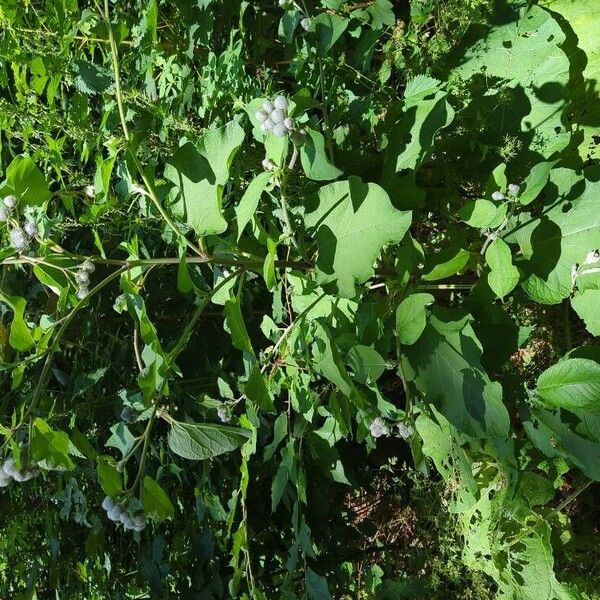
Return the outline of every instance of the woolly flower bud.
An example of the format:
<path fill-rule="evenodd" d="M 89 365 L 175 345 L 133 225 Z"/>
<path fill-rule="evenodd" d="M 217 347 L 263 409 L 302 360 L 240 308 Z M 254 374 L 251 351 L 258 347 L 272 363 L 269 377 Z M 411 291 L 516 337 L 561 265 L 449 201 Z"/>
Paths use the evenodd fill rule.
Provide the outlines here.
<path fill-rule="evenodd" d="M 287 133 L 287 129 L 283 123 L 276 123 L 273 128 L 273 132 L 276 136 L 280 137 L 284 137 Z"/>
<path fill-rule="evenodd" d="M 498 191 L 494 191 L 492 195 L 492 199 L 495 201 L 501 201 L 505 199 L 505 195 L 502 192 Z"/>
<path fill-rule="evenodd" d="M 10 243 L 13 249 L 19 252 L 23 252 L 28 246 L 29 240 L 27 234 L 23 230 L 19 228 L 15 228 L 10 231 Z"/>
<path fill-rule="evenodd" d="M 310 29 L 311 23 L 311 19 L 307 17 L 304 17 L 300 22 L 301 27 L 306 31 L 307 31 Z"/>
<path fill-rule="evenodd" d="M 292 117 L 288 117 L 284 119 L 283 123 L 287 130 L 290 131 L 294 130 L 296 125 L 295 119 L 291 118 Z"/>
<path fill-rule="evenodd" d="M 412 426 L 404 424 L 405 423 L 398 423 L 398 428 L 400 436 L 404 439 L 406 439 L 410 437 L 414 434 L 414 430 Z"/>
<path fill-rule="evenodd" d="M 217 409 L 217 414 L 221 422 L 226 423 L 230 422 L 231 418 L 231 416 L 228 411 L 226 407 L 222 406 Z"/>
<path fill-rule="evenodd" d="M 286 112 L 281 109 L 277 109 L 272 112 L 270 119 L 276 124 L 281 123 L 282 123 L 286 117 Z"/>
<path fill-rule="evenodd" d="M 101 505 L 103 509 L 107 512 L 112 510 L 115 506 L 115 503 L 112 497 L 108 496 L 106 496 L 103 500 Z"/>
<path fill-rule="evenodd" d="M 0 471 L 0 488 L 6 487 L 14 480 L 11 476 L 6 474 L 1 468 Z"/>
<path fill-rule="evenodd" d="M 280 7 L 285 8 L 290 4 L 290 0 L 278 0 L 278 3 Z"/>
<path fill-rule="evenodd" d="M 16 474 L 18 474 L 18 469 L 15 460 L 11 457 L 6 460 L 2 466 L 2 470 L 5 475 L 14 479 Z"/>
<path fill-rule="evenodd" d="M 516 184 L 509 184 L 508 186 L 508 190 L 511 195 L 515 196 L 519 194 L 520 190 L 520 186 Z"/>
<path fill-rule="evenodd" d="M 89 273 L 93 273 L 95 270 L 95 266 L 93 262 L 88 259 L 87 259 L 80 265 L 80 270 L 85 271 Z"/>
<path fill-rule="evenodd" d="M 276 168 L 272 161 L 270 159 L 267 158 L 263 159 L 262 164 L 263 168 L 268 171 L 274 170 Z"/>
<path fill-rule="evenodd" d="M 279 95 L 281 96 L 277 96 L 274 100 L 273 103 L 276 109 L 278 109 L 282 111 L 287 111 L 288 107 L 288 103 L 287 99 L 283 96 Z"/>
<path fill-rule="evenodd" d="M 147 523 L 146 519 L 144 515 L 140 514 L 141 515 L 136 515 L 132 520 L 132 529 L 135 531 L 139 532 L 145 529 Z"/>
<path fill-rule="evenodd" d="M 11 210 L 7 207 L 3 205 L 1 206 L 0 207 L 0 222 L 7 222 L 10 216 L 11 212 Z"/>
<path fill-rule="evenodd" d="M 268 99 L 263 102 L 262 106 L 262 110 L 269 115 L 272 113 L 275 108 L 273 103 L 269 100 Z"/>
<path fill-rule="evenodd" d="M 112 521 L 116 521 L 114 522 L 120 521 L 121 516 L 124 512 L 124 511 L 120 505 L 115 505 L 113 508 L 107 511 L 107 518 Z"/>
<path fill-rule="evenodd" d="M 119 517 L 119 521 L 122 523 L 125 528 L 126 529 L 131 529 L 133 524 L 132 519 L 128 513 L 124 511 Z"/>
<path fill-rule="evenodd" d="M 90 280 L 88 272 L 83 270 L 79 270 L 75 275 L 75 279 L 78 283 L 82 285 L 86 285 L 89 284 L 89 280 Z"/>
<path fill-rule="evenodd" d="M 79 287 L 76 293 L 77 298 L 81 300 L 82 300 L 88 295 L 89 291 L 90 290 L 86 287 L 83 286 Z"/>
<path fill-rule="evenodd" d="M 30 220 L 27 220 L 24 225 L 23 228 L 24 230 L 29 236 L 33 237 L 37 236 L 38 232 L 37 224 Z"/>
<path fill-rule="evenodd" d="M 263 110 L 259 110 L 259 111 L 255 113 L 255 116 L 258 121 L 262 124 L 263 123 L 269 118 L 269 114 Z"/>
<path fill-rule="evenodd" d="M 18 472 L 18 477 L 15 477 L 15 480 L 20 482 L 24 482 L 29 480 L 32 479 L 37 476 L 39 472 L 38 471 L 34 469 L 35 470 L 22 470 Z"/>
<path fill-rule="evenodd" d="M 85 195 L 90 198 L 94 198 L 95 194 L 95 187 L 92 185 L 87 185 L 86 187 L 85 185 L 84 191 Z"/>
<path fill-rule="evenodd" d="M 369 427 L 371 435 L 376 438 L 389 434 L 389 429 L 381 417 L 378 417 L 372 421 Z"/>
<path fill-rule="evenodd" d="M 16 206 L 18 202 L 18 198 L 14 195 L 9 195 L 4 198 L 4 204 L 8 209 L 12 209 Z"/>
<path fill-rule="evenodd" d="M 272 132 L 274 125 L 274 124 L 270 118 L 269 117 L 261 126 L 261 130 L 266 133 L 271 132 Z"/>

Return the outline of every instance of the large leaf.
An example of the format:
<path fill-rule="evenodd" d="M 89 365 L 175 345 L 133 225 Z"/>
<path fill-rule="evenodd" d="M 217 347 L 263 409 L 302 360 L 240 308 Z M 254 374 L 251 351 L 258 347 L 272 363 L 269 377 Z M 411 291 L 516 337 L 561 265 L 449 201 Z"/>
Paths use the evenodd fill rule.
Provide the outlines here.
<path fill-rule="evenodd" d="M 208 131 L 197 147 L 188 142 L 177 150 L 168 162 L 165 171 L 165 177 L 175 185 L 173 195 L 173 211 L 184 219 L 187 223 L 198 235 L 219 234 L 227 230 L 227 223 L 222 214 L 222 197 L 223 189 L 229 177 L 229 169 L 235 153 L 244 140 L 244 131 L 237 123 L 232 122 L 223 127 Z"/>
<path fill-rule="evenodd" d="M 491 381 L 481 365 L 482 348 L 470 324 L 470 316 L 456 310 L 434 308 L 426 328 L 416 343 L 405 348 L 403 360 L 406 377 L 414 380 L 418 388 L 425 396 L 460 432 L 476 437 L 507 438 L 509 424 L 508 414 L 502 402 L 502 389 L 500 384 Z"/>
<path fill-rule="evenodd" d="M 518 19 L 503 9 L 496 15 L 496 24 L 490 27 L 489 33 L 461 54 L 462 63 L 453 72 L 466 80 L 471 79 L 471 89 L 476 100 L 471 108 L 473 115 L 485 127 L 480 133 L 481 141 L 501 147 L 509 136 L 517 137 L 542 156 L 547 157 L 562 149 L 569 143 L 570 135 L 569 130 L 562 121 L 562 109 L 566 103 L 570 61 L 561 47 L 566 37 L 558 23 L 549 12 L 537 6 L 532 6 L 518 11 Z"/>
<path fill-rule="evenodd" d="M 51 198 L 52 195 L 49 189 L 47 180 L 32 159 L 28 156 L 16 156 L 9 165 L 6 171 L 6 179 L 5 183 L 2 187 L 2 195 L 15 194 L 19 197 L 19 205 L 41 205 Z"/>
<path fill-rule="evenodd" d="M 510 248 L 502 239 L 496 239 L 490 245 L 486 251 L 485 258 L 490 270 L 488 274 L 488 284 L 492 290 L 498 297 L 502 299 L 515 288 L 519 281 L 519 272 L 512 262 L 512 256 Z"/>
<path fill-rule="evenodd" d="M 582 293 L 574 296 L 571 301 L 572 306 L 579 316 L 584 322 L 591 335 L 598 337 L 600 336 L 600 289 L 588 289 Z"/>
<path fill-rule="evenodd" d="M 361 284 L 368 280 L 374 272 L 373 266 L 383 246 L 391 242 L 399 242 L 404 236 L 410 224 L 412 214 L 407 211 L 399 211 L 393 207 L 385 190 L 376 184 L 366 184 L 356 177 L 351 177 L 348 181 L 336 182 L 323 187 L 319 191 L 318 196 L 314 196 L 307 202 L 305 220 L 310 232 L 315 238 L 318 246 L 317 277 L 320 283 L 333 283 L 342 297 L 353 298 L 356 293 L 355 284 Z"/>
<path fill-rule="evenodd" d="M 528 295 L 537 302 L 545 304 L 554 304 L 559 303 L 571 294 L 573 284 L 572 271 L 574 266 L 583 263 L 589 252 L 598 248 L 600 237 L 600 210 L 598 210 L 598 197 L 600 193 L 600 182 L 597 169 L 589 170 L 585 179 L 570 169 L 560 168 L 552 171 L 549 184 L 545 192 L 545 208 L 538 217 L 524 212 L 519 218 L 511 234 L 507 236 L 506 241 L 519 243 L 523 257 L 529 262 L 522 263 L 529 275 L 522 284 Z"/>
<path fill-rule="evenodd" d="M 419 338 L 426 326 L 426 307 L 434 302 L 434 298 L 432 295 L 425 293 L 418 293 L 410 295 L 401 302 L 396 311 L 396 334 L 401 344 L 410 345 L 414 344 Z"/>
<path fill-rule="evenodd" d="M 309 128 L 307 131 L 307 137 L 300 149 L 300 155 L 301 163 L 307 177 L 314 180 L 321 181 L 326 181 L 335 179 L 341 175 L 342 171 L 330 163 L 325 148 L 325 140 L 321 133 Z"/>
<path fill-rule="evenodd" d="M 141 500 L 143 509 L 146 514 L 158 521 L 162 521 L 168 518 L 172 518 L 175 514 L 174 507 L 166 492 L 155 480 L 148 476 L 144 476 L 141 493 Z"/>
<path fill-rule="evenodd" d="M 541 399 L 550 406 L 564 408 L 572 410 L 576 409 L 594 410 L 600 408 L 600 364 L 592 360 L 584 358 L 569 358 L 559 362 L 542 373 L 538 380 L 538 393 Z"/>
<path fill-rule="evenodd" d="M 222 425 L 206 423 L 187 423 L 172 421 L 168 438 L 169 448 L 178 455 L 191 460 L 205 460 L 233 450 L 245 443 L 250 436 L 249 432 L 245 429 Z"/>

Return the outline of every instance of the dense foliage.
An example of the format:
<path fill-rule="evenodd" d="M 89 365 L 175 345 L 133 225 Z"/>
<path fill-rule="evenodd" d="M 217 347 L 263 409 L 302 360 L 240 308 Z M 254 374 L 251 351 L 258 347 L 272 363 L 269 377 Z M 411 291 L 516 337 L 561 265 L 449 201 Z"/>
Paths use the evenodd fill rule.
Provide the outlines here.
<path fill-rule="evenodd" d="M 249 598 L 257 599 L 406 598 L 559 600 L 600 597 L 599 529 L 600 431 L 600 120 L 600 5 L 597 0 L 124 0 L 0 0 L 0 315 L 1 457 L 0 597 L 20 599 Z"/>

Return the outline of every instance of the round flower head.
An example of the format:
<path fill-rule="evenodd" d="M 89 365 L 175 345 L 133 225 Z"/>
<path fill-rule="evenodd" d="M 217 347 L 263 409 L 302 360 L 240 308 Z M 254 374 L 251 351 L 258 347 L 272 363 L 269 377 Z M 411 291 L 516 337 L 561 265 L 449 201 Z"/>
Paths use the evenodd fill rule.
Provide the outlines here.
<path fill-rule="evenodd" d="M 13 478 L 5 473 L 1 468 L 0 471 L 0 488 L 7 487 L 13 480 Z"/>
<path fill-rule="evenodd" d="M 94 198 L 95 194 L 95 187 L 92 185 L 87 185 L 86 187 L 85 185 L 84 191 L 85 195 L 90 198 Z"/>
<path fill-rule="evenodd" d="M 124 511 L 120 505 L 115 505 L 113 508 L 108 511 L 107 512 L 107 518 L 112 521 L 120 521 L 120 518 Z"/>
<path fill-rule="evenodd" d="M 288 103 L 287 99 L 283 96 L 280 95 L 275 98 L 273 102 L 275 108 L 283 111 L 287 111 L 288 107 Z"/>
<path fill-rule="evenodd" d="M 274 124 L 270 118 L 269 117 L 261 126 L 261 130 L 266 133 L 274 131 L 273 130 Z"/>
<path fill-rule="evenodd" d="M 255 113 L 255 116 L 258 121 L 262 124 L 263 123 L 269 118 L 269 114 L 263 110 L 259 110 L 259 111 Z"/>
<path fill-rule="evenodd" d="M 86 285 L 88 284 L 90 279 L 89 276 L 88 272 L 83 270 L 79 270 L 75 275 L 75 279 L 79 284 Z"/>
<path fill-rule="evenodd" d="M 32 469 L 28 470 L 23 470 L 19 472 L 20 477 L 21 478 L 17 480 L 22 482 L 27 481 L 35 477 L 40 473 L 35 469 Z"/>
<path fill-rule="evenodd" d="M 81 300 L 82 300 L 88 295 L 89 291 L 90 290 L 86 287 L 83 286 L 79 287 L 76 293 L 77 298 Z"/>
<path fill-rule="evenodd" d="M 501 201 L 505 199 L 505 195 L 501 192 L 500 191 L 496 191 L 492 193 L 492 199 L 495 201 Z"/>
<path fill-rule="evenodd" d="M 80 265 L 80 270 L 85 271 L 89 273 L 93 273 L 95 270 L 95 266 L 93 262 L 88 259 L 87 259 Z"/>
<path fill-rule="evenodd" d="M 217 414 L 221 422 L 226 423 L 230 422 L 231 418 L 231 416 L 228 411 L 226 407 L 222 406 L 217 409 Z"/>
<path fill-rule="evenodd" d="M 2 470 L 5 475 L 10 477 L 14 479 L 16 474 L 18 476 L 18 469 L 16 465 L 15 460 L 11 457 L 9 457 L 2 466 Z"/>
<path fill-rule="evenodd" d="M 129 529 L 133 526 L 132 520 L 130 516 L 127 512 L 123 511 L 120 515 L 119 517 L 119 521 L 124 525 L 125 529 Z"/>
<path fill-rule="evenodd" d="M 296 120 L 290 117 L 288 117 L 284 119 L 283 123 L 287 130 L 290 131 L 294 130 L 296 125 L 295 121 Z"/>
<path fill-rule="evenodd" d="M 20 228 L 15 228 L 10 231 L 10 243 L 13 249 L 19 252 L 22 252 L 27 249 L 29 243 L 29 239 L 26 233 Z"/>
<path fill-rule="evenodd" d="M 283 123 L 276 123 L 273 128 L 273 132 L 276 136 L 280 137 L 284 137 L 287 133 L 287 129 Z"/>
<path fill-rule="evenodd" d="M 33 237 L 37 236 L 38 232 L 38 230 L 37 226 L 33 221 L 29 220 L 27 220 L 24 225 L 23 228 L 26 233 L 30 236 Z"/>
<path fill-rule="evenodd" d="M 103 509 L 107 512 L 111 510 L 115 507 L 115 503 L 112 497 L 108 496 L 106 496 L 103 500 L 101 505 Z"/>
<path fill-rule="evenodd" d="M 269 100 L 268 99 L 263 102 L 262 106 L 262 110 L 269 115 L 272 113 L 275 108 L 273 103 Z"/>
<path fill-rule="evenodd" d="M 14 195 L 9 195 L 4 198 L 4 204 L 7 208 L 12 209 L 16 206 L 18 202 L 18 198 Z"/>
<path fill-rule="evenodd" d="M 267 158 L 266 158 L 262 160 L 262 165 L 265 170 L 270 171 L 275 169 L 275 166 L 271 160 Z"/>
<path fill-rule="evenodd" d="M 132 520 L 132 529 L 135 531 L 139 532 L 145 529 L 147 523 L 144 515 L 140 514 L 141 515 L 136 515 Z"/>
<path fill-rule="evenodd" d="M 414 434 L 414 430 L 412 426 L 404 424 L 405 423 L 398 423 L 398 428 L 400 436 L 404 439 L 406 439 L 410 437 Z"/>
<path fill-rule="evenodd" d="M 311 19 L 307 17 L 304 17 L 300 22 L 301 27 L 306 31 L 307 31 L 310 29 L 311 23 Z"/>
<path fill-rule="evenodd" d="M 3 205 L 1 206 L 0 207 L 0 222 L 7 222 L 10 216 L 11 212 L 11 210 L 7 207 Z"/>
<path fill-rule="evenodd" d="M 520 191 L 520 186 L 516 184 L 509 184 L 508 189 L 509 193 L 514 196 L 518 195 Z"/>
<path fill-rule="evenodd" d="M 378 417 L 372 421 L 369 427 L 371 435 L 376 438 L 389 434 L 389 429 L 381 417 Z"/>
<path fill-rule="evenodd" d="M 286 117 L 286 112 L 281 109 L 277 109 L 272 112 L 270 119 L 276 124 L 281 123 L 282 123 Z"/>

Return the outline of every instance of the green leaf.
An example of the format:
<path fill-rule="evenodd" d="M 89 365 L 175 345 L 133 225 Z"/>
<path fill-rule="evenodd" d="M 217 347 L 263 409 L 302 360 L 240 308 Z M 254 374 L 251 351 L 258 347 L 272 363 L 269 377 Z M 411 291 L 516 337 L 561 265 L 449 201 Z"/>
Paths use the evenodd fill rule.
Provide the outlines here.
<path fill-rule="evenodd" d="M 489 200 L 481 199 L 468 202 L 456 212 L 469 226 L 476 228 L 486 228 L 495 226 L 499 219 L 499 215 L 503 219 L 507 212 L 506 204 L 502 204 L 498 206 Z"/>
<path fill-rule="evenodd" d="M 208 131 L 196 148 L 190 141 L 180 147 L 169 161 L 165 169 L 165 177 L 174 184 L 173 209 L 175 213 L 185 219 L 188 225 L 195 230 L 197 235 L 220 234 L 227 230 L 227 223 L 222 214 L 222 199 L 223 189 L 229 178 L 229 169 L 234 156 L 244 139 L 244 131 L 237 123 L 232 122 L 223 127 Z"/>
<path fill-rule="evenodd" d="M 405 355 L 402 359 L 406 378 L 414 381 L 417 387 L 445 418 L 462 433 L 479 438 L 483 437 L 506 439 L 509 427 L 508 413 L 502 402 L 502 389 L 500 384 L 491 381 L 481 364 L 482 348 L 470 323 L 471 317 L 458 310 L 434 308 L 423 333 L 415 344 L 403 348 Z"/>
<path fill-rule="evenodd" d="M 520 203 L 524 205 L 528 205 L 537 198 L 548 182 L 552 168 L 555 166 L 558 161 L 548 161 L 546 162 L 539 163 L 533 167 L 525 180 L 518 198 Z"/>
<path fill-rule="evenodd" d="M 97 470 L 99 483 L 105 493 L 112 497 L 116 497 L 123 492 L 122 478 L 121 473 L 117 470 L 115 460 L 109 456 L 97 456 Z"/>
<path fill-rule="evenodd" d="M 396 334 L 401 344 L 408 345 L 414 344 L 419 338 L 426 326 L 426 307 L 434 302 L 434 298 L 431 294 L 423 293 L 418 293 L 410 295 L 401 302 L 396 311 Z"/>
<path fill-rule="evenodd" d="M 457 243 L 452 243 L 451 245 L 436 253 L 427 256 L 425 262 L 424 273 L 422 277 L 424 281 L 435 281 L 453 276 L 461 272 L 468 264 L 470 257 L 469 251 L 462 247 Z"/>
<path fill-rule="evenodd" d="M 114 81 L 112 72 L 108 69 L 99 66 L 92 63 L 80 60 L 76 60 L 72 65 L 73 72 L 75 76 L 75 85 L 79 91 L 85 94 L 93 94 L 105 92 L 112 88 Z"/>
<path fill-rule="evenodd" d="M 169 446 L 174 453 L 191 460 L 205 460 L 233 450 L 244 444 L 250 438 L 250 433 L 245 429 L 222 425 L 206 423 L 187 423 L 172 421 L 168 439 Z"/>
<path fill-rule="evenodd" d="M 239 240 L 246 226 L 255 215 L 259 202 L 261 196 L 265 190 L 272 176 L 271 172 L 263 172 L 258 175 L 251 181 L 235 209 L 236 213 L 238 229 L 238 235 L 237 239 Z"/>
<path fill-rule="evenodd" d="M 600 215 L 597 199 L 600 194 L 600 181 L 597 167 L 585 172 L 585 179 L 570 169 L 559 168 L 552 170 L 550 177 L 551 185 L 547 189 L 543 214 L 535 216 L 529 213 L 521 213 L 512 232 L 504 239 L 509 243 L 518 242 L 524 259 L 523 265 L 528 277 L 521 283 L 526 292 L 534 301 L 544 304 L 557 304 L 571 295 L 573 285 L 572 272 L 574 265 L 583 264 L 588 253 L 597 248 L 600 237 Z"/>
<path fill-rule="evenodd" d="M 16 350 L 21 352 L 25 352 L 34 346 L 35 342 L 29 329 L 24 319 L 24 315 L 26 306 L 26 302 L 24 298 L 16 296 L 8 296 L 0 291 L 0 298 L 13 309 L 13 319 L 11 323 L 9 341 L 11 346 Z"/>
<path fill-rule="evenodd" d="M 376 381 L 381 377 L 387 366 L 386 360 L 374 349 L 371 346 L 357 345 L 351 348 L 348 353 L 346 362 L 353 372 L 355 380 L 363 384 Z"/>
<path fill-rule="evenodd" d="M 30 444 L 31 456 L 35 461 L 42 462 L 49 468 L 53 468 L 61 470 L 72 470 L 76 467 L 69 455 L 70 441 L 66 432 L 53 430 L 46 421 L 40 418 L 35 418 L 31 432 Z"/>
<path fill-rule="evenodd" d="M 234 347 L 244 352 L 254 355 L 252 345 L 248 334 L 237 298 L 231 298 L 225 303 L 224 310 L 226 321 L 231 337 L 231 341 Z"/>
<path fill-rule="evenodd" d="M 439 130 L 448 126 L 454 118 L 454 111 L 446 100 L 446 92 L 441 89 L 441 85 L 438 80 L 425 76 L 420 75 L 408 82 L 404 95 L 405 99 L 404 114 L 389 134 L 389 142 L 384 159 L 383 181 L 387 183 L 392 179 L 395 173 L 407 169 L 414 170 L 424 162 L 432 149 L 435 137 Z"/>
<path fill-rule="evenodd" d="M 575 295 L 571 300 L 572 307 L 578 315 L 585 323 L 587 329 L 592 336 L 600 337 L 600 290 L 596 289 L 590 289 Z"/>
<path fill-rule="evenodd" d="M 49 189 L 48 182 L 40 170 L 29 156 L 16 156 L 11 162 L 6 171 L 6 183 L 2 190 L 4 195 L 11 193 L 16 194 L 19 198 L 20 205 L 40 206 L 50 199 L 52 195 Z"/>
<path fill-rule="evenodd" d="M 304 143 L 300 149 L 300 157 L 302 166 L 306 175 L 310 179 L 320 181 L 326 181 L 335 179 L 341 175 L 342 171 L 330 163 L 325 147 L 325 141 L 323 135 L 319 132 L 312 129 L 308 128 L 306 138 Z"/>
<path fill-rule="evenodd" d="M 365 184 L 359 178 L 351 177 L 348 181 L 338 182 L 323 186 L 318 193 L 318 197 L 312 197 L 306 204 L 305 221 L 310 233 L 316 240 L 318 248 L 317 271 L 317 279 L 321 284 L 333 283 L 342 297 L 351 298 L 356 295 L 355 285 L 365 283 L 373 275 L 373 266 L 383 246 L 388 243 L 401 241 L 408 229 L 411 219 L 411 213 L 407 211 L 399 211 L 394 208 L 386 192 L 377 184 Z"/>
<path fill-rule="evenodd" d="M 331 596 L 328 587 L 326 578 L 317 574 L 309 567 L 307 567 L 305 576 L 306 592 L 309 600 L 331 600 Z"/>
<path fill-rule="evenodd" d="M 344 32 L 348 25 L 348 19 L 335 14 L 331 14 L 323 12 L 311 19 L 311 29 L 315 35 L 317 52 L 322 56 L 326 56 L 329 51 Z"/>
<path fill-rule="evenodd" d="M 509 20 L 500 18 L 500 24 L 490 26 L 487 35 L 479 38 L 470 48 L 460 53 L 460 64 L 452 73 L 467 81 L 474 81 L 471 85 L 474 101 L 471 109 L 478 123 L 484 124 L 478 136 L 482 141 L 502 147 L 510 137 L 521 140 L 533 151 L 547 158 L 566 147 L 570 139 L 569 128 L 563 125 L 563 109 L 569 84 L 570 59 L 562 48 L 566 36 L 557 20 L 547 11 L 537 6 L 517 8 Z"/>
<path fill-rule="evenodd" d="M 501 299 L 502 299 L 515 288 L 519 281 L 520 274 L 518 270 L 512 263 L 512 254 L 509 246 L 502 239 L 495 239 L 489 246 L 486 251 L 485 256 L 486 261 L 491 270 L 488 274 L 488 284 L 494 293 Z"/>
<path fill-rule="evenodd" d="M 569 358 L 559 362 L 542 373 L 538 380 L 538 393 L 543 402 L 550 406 L 574 410 L 594 410 L 600 408 L 600 364 L 592 360 L 583 358 Z"/>
<path fill-rule="evenodd" d="M 266 384 L 263 376 L 257 363 L 255 363 L 251 371 L 247 382 L 244 387 L 244 392 L 250 400 L 258 405 L 262 409 L 273 413 L 275 409 L 273 401 Z"/>
<path fill-rule="evenodd" d="M 153 518 L 159 522 L 163 521 L 169 518 L 173 518 L 175 514 L 174 507 L 166 492 L 154 479 L 146 475 L 143 480 L 141 495 L 142 506 L 145 514 Z"/>

